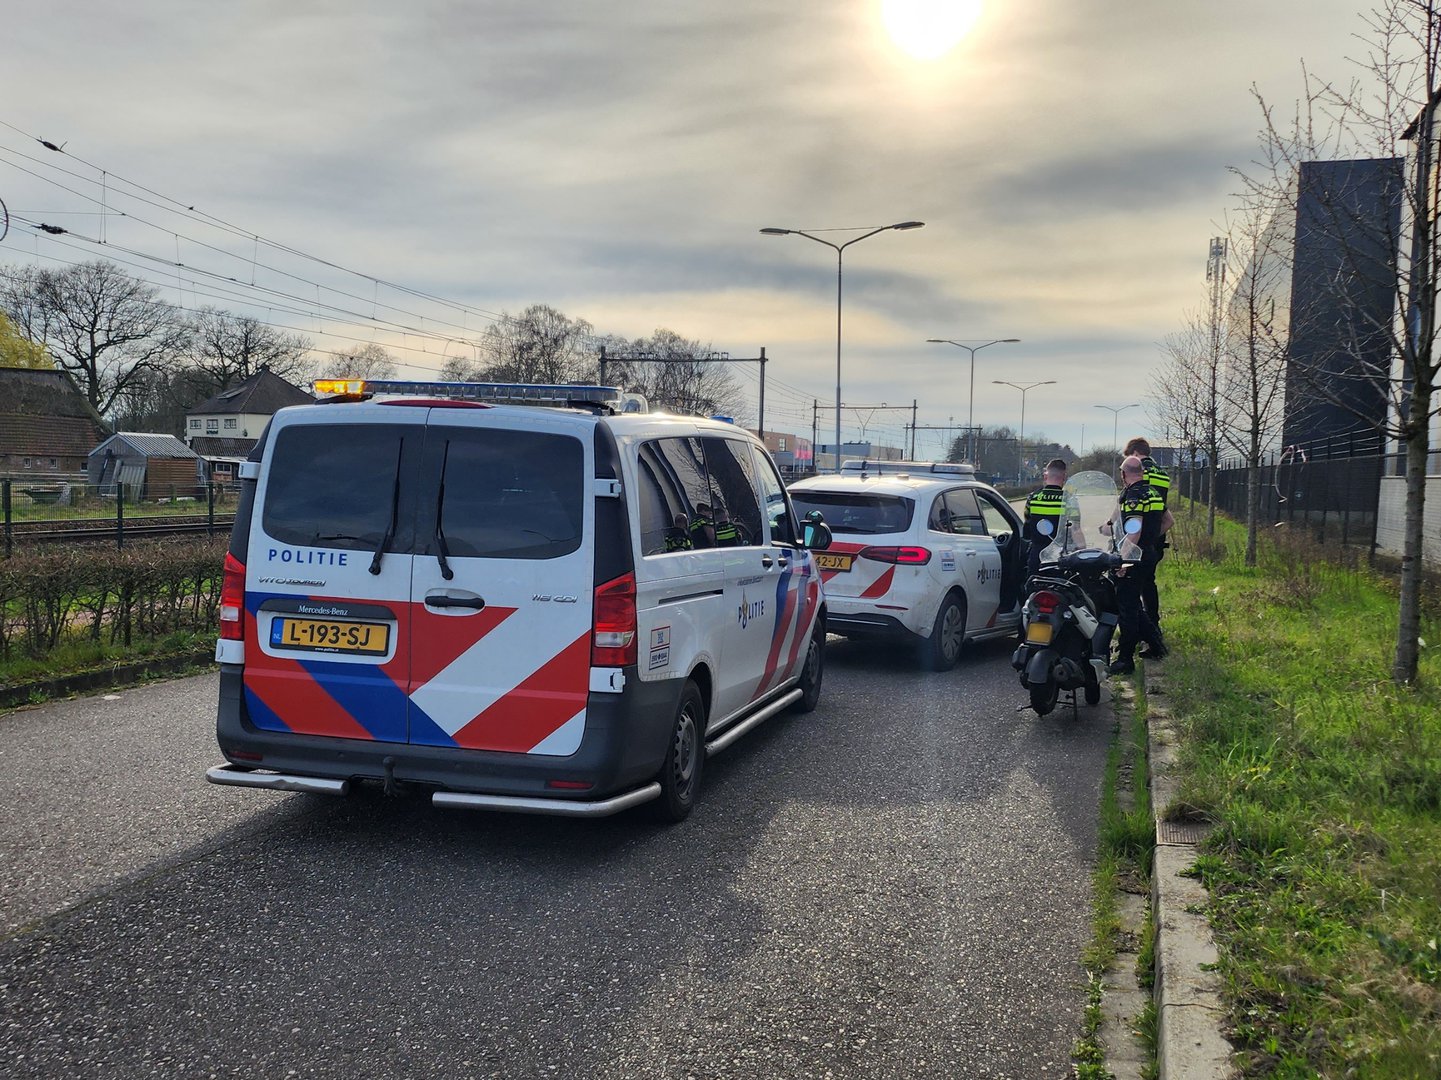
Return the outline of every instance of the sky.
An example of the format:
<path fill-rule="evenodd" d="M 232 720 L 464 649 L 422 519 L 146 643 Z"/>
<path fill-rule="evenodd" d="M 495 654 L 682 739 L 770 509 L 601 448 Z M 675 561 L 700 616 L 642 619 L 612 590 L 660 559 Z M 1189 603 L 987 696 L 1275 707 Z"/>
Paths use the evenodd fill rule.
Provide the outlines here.
<path fill-rule="evenodd" d="M 1354 0 L 1221 0 L 1208 4 L 1106 0 L 918 0 L 904 27 L 937 57 L 916 57 L 888 31 L 880 0 L 587 0 L 414 0 L 406 5 L 372 0 L 134 0 L 124 5 L 48 0 L 9 20 L 0 80 L 0 195 L 12 218 L 0 263 L 50 266 L 108 256 L 182 306 L 216 305 L 305 333 L 325 348 L 380 342 L 418 379 L 472 349 L 488 319 L 540 302 L 628 339 L 666 328 L 736 357 L 768 356 L 765 428 L 810 436 L 813 401 L 819 401 L 821 442 L 833 439 L 836 386 L 836 253 L 802 236 L 763 236 L 762 226 L 815 231 L 836 244 L 897 221 L 923 220 L 924 229 L 879 232 L 844 251 L 840 374 L 843 436 L 900 444 L 910 412 L 864 406 L 917 404 L 920 426 L 1021 424 L 1081 450 L 1140 433 L 1165 442 L 1148 399 L 1162 340 L 1204 301 L 1206 253 L 1239 184 L 1226 168 L 1254 160 L 1261 117 L 1251 86 L 1284 107 L 1301 93 L 1301 68 L 1349 80 L 1362 26 Z M 946 50 L 945 22 L 972 5 L 980 9 L 967 33 Z M 919 431 L 917 457 L 944 455 L 945 433 Z M 997 343 L 971 355 L 928 338 Z M 754 402 L 757 365 L 733 368 Z"/>

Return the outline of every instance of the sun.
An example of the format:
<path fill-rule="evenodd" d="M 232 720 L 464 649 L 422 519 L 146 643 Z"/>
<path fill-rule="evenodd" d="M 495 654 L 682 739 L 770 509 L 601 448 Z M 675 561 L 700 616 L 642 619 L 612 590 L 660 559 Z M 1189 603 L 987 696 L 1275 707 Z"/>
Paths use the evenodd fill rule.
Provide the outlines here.
<path fill-rule="evenodd" d="M 967 34 L 981 13 L 981 0 L 881 0 L 882 20 L 894 43 L 913 58 L 933 61 L 948 52 Z"/>

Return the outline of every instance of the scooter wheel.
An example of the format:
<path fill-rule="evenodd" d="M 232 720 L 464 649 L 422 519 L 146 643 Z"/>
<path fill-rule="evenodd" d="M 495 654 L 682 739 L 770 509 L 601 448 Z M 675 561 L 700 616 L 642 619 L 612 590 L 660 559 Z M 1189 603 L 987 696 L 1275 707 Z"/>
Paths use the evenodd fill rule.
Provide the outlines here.
<path fill-rule="evenodd" d="M 1042 685 L 1030 687 L 1031 708 L 1039 715 L 1044 716 L 1054 710 L 1060 689 L 1054 681 L 1049 680 Z"/>

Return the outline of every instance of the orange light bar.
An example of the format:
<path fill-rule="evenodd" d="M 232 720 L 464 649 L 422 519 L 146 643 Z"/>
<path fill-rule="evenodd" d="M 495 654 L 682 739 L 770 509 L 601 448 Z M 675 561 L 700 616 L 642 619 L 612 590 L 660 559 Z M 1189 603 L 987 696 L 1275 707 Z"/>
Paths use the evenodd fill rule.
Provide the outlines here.
<path fill-rule="evenodd" d="M 318 396 L 359 395 L 366 393 L 366 380 L 360 379 L 317 379 L 312 382 L 314 393 Z"/>

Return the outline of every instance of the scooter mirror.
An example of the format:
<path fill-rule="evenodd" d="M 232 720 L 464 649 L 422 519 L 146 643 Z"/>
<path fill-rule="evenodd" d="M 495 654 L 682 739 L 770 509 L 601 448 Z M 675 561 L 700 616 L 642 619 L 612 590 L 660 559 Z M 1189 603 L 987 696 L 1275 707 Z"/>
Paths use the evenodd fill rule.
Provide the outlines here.
<path fill-rule="evenodd" d="M 1133 536 L 1141 532 L 1143 524 L 1140 518 L 1133 517 L 1126 520 L 1124 525 L 1124 529 L 1127 534 Z"/>
<path fill-rule="evenodd" d="M 1044 536 L 1050 536 L 1054 534 L 1055 530 L 1054 523 L 1048 519 L 1042 519 L 1036 523 L 1035 528 L 1036 532 Z"/>

